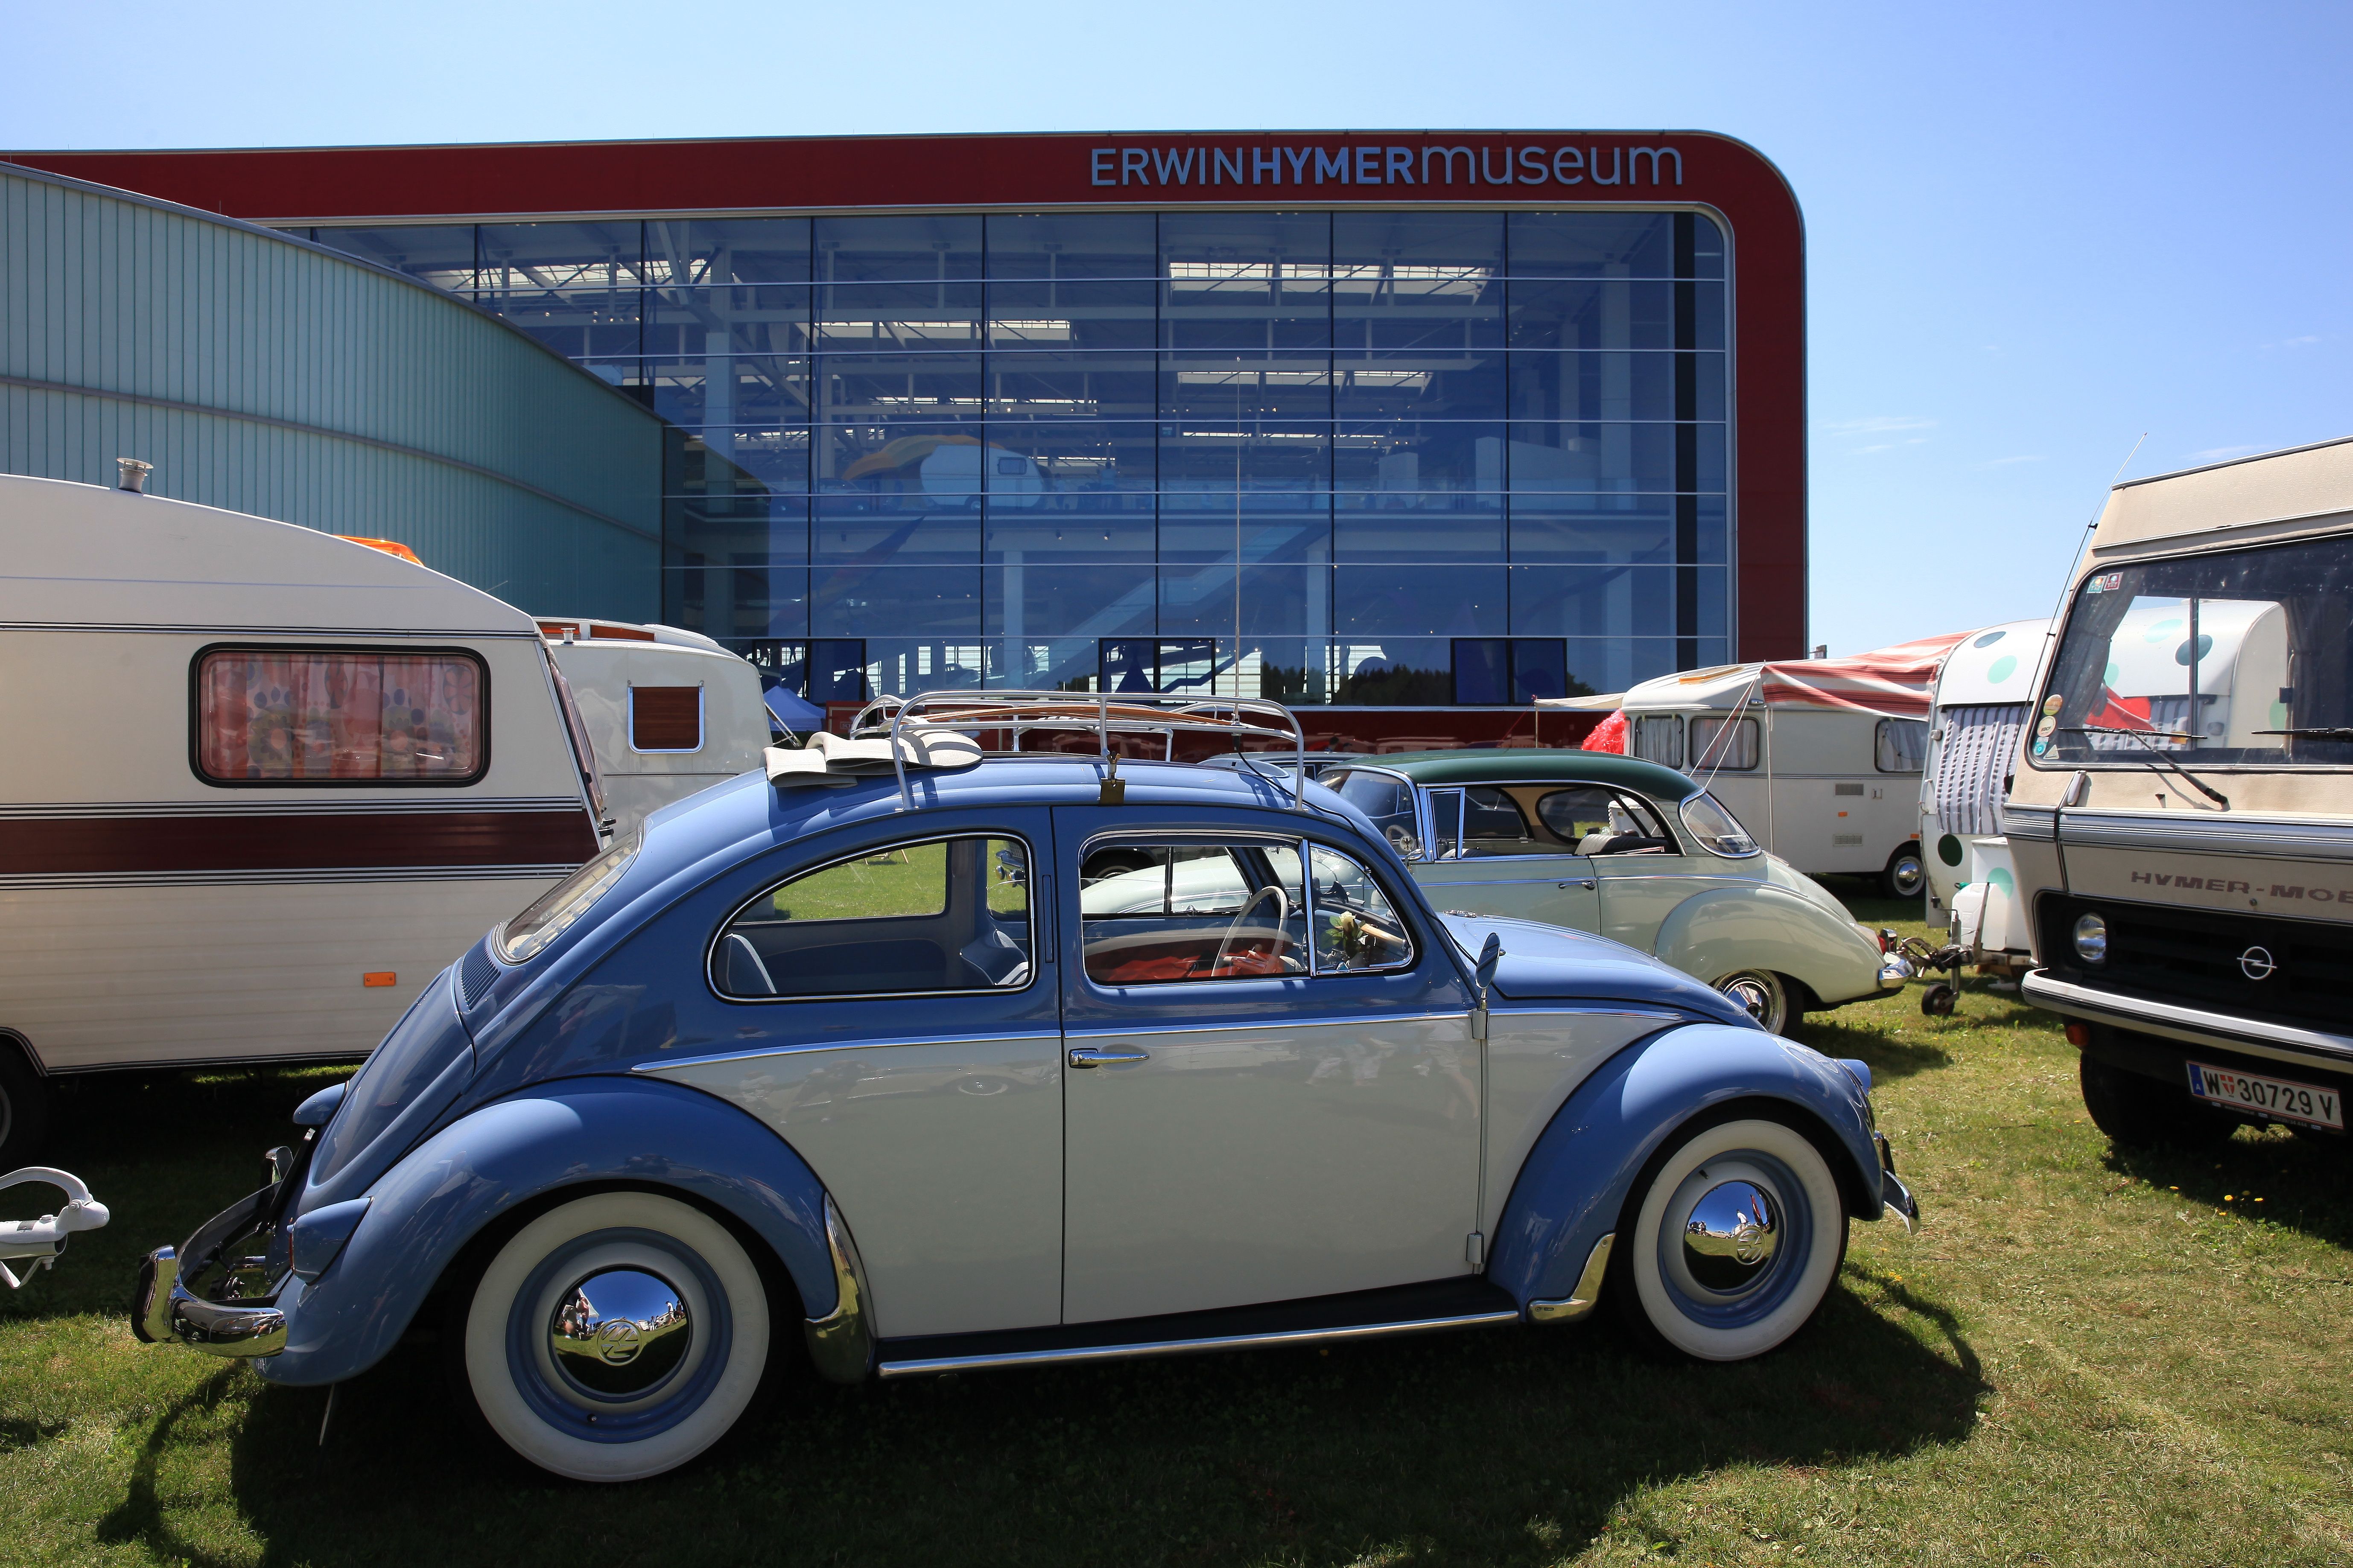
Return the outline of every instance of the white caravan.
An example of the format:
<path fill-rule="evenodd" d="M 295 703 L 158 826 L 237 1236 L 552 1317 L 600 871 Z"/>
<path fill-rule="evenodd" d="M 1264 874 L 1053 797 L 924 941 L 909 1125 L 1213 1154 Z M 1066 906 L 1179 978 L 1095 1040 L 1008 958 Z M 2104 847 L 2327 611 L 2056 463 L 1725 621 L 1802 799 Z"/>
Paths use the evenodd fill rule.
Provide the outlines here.
<path fill-rule="evenodd" d="M 1972 962 L 2004 975 L 2031 967 L 2031 941 L 2000 818 L 2049 639 L 2050 621 L 2039 617 L 1988 627 L 1967 636 L 1947 657 L 1936 680 L 1919 804 L 1926 855 L 1928 924 L 1946 927 L 1948 941 L 1970 951 Z"/>
<path fill-rule="evenodd" d="M 484 593 L 390 554 L 307 528 L 166 499 L 69 482 L 0 475 L 0 1169 L 39 1136 L 48 1077 L 106 1068 L 360 1058 L 374 1047 L 425 986 L 481 935 L 599 850 L 601 805 L 540 632 L 531 617 Z"/>
<path fill-rule="evenodd" d="M 537 624 L 561 674 L 565 678 L 590 744 L 615 832 L 626 836 L 657 808 L 760 765 L 761 752 L 776 737 L 757 668 L 702 634 L 659 625 L 541 617 Z"/>
<path fill-rule="evenodd" d="M 1930 638 L 1849 658 L 1725 666 L 1663 677 L 1635 685 L 1623 697 L 1630 754 L 1674 767 L 1703 782 L 1770 851 L 1807 875 L 1861 874 L 1877 877 L 1887 898 L 1919 899 L 1926 884 L 1917 805 L 1927 728 L 1928 686 L 1957 636 Z"/>

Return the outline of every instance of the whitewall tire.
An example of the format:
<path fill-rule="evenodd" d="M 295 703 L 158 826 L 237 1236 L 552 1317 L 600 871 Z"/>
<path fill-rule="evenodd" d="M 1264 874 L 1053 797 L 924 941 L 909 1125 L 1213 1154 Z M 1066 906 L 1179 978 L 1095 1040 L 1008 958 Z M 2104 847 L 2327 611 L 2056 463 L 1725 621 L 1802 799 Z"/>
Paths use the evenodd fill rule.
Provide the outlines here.
<path fill-rule="evenodd" d="M 463 1309 L 462 1374 L 484 1423 L 518 1456 L 550 1473 L 581 1481 L 618 1482 L 656 1476 L 691 1460 L 723 1437 L 754 1401 L 770 1357 L 770 1311 L 759 1269 L 736 1237 L 712 1216 L 680 1200 L 642 1191 L 607 1191 L 567 1202 L 527 1223 L 490 1258 Z"/>
<path fill-rule="evenodd" d="M 1834 1173 L 1810 1139 L 1780 1121 L 1755 1119 L 1724 1121 L 1690 1133 L 1657 1165 L 1645 1186 L 1629 1200 L 1630 1217 L 1613 1255 L 1613 1292 L 1620 1315 L 1652 1347 L 1704 1361 L 1732 1362 L 1764 1354 L 1786 1342 L 1813 1318 L 1835 1280 L 1845 1248 L 1847 1216 Z"/>

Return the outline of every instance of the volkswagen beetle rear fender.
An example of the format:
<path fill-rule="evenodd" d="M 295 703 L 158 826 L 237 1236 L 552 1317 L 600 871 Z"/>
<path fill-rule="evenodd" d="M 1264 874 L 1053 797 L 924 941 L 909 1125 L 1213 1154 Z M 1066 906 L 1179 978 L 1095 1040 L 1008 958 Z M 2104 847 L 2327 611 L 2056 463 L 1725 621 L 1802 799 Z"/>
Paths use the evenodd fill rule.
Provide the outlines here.
<path fill-rule="evenodd" d="M 1598 1068 L 1558 1110 L 1521 1166 L 1498 1227 L 1488 1276 L 1522 1303 L 1569 1298 L 1594 1245 L 1615 1229 L 1632 1184 L 1661 1142 L 1695 1114 L 1735 1100 L 1775 1101 L 1820 1123 L 1835 1140 L 1830 1153 L 1852 1216 L 1878 1219 L 1882 1177 L 1865 1088 L 1846 1067 L 1803 1046 L 1751 1028 L 1696 1024 L 1667 1029 L 1629 1047 Z"/>
<path fill-rule="evenodd" d="M 466 1243 L 500 1217 L 559 1188 L 617 1183 L 683 1193 L 727 1213 L 764 1238 L 782 1261 L 811 1317 L 830 1313 L 838 1292 L 826 1243 L 823 1187 L 797 1154 L 748 1113 L 700 1091 L 657 1082 L 589 1077 L 561 1081 L 480 1108 L 431 1136 L 372 1184 L 364 1215 L 326 1269 L 287 1308 L 288 1339 L 282 1352 L 254 1363 L 264 1377 L 282 1384 L 315 1385 L 348 1379 L 379 1361 L 406 1331 L 427 1293 Z"/>

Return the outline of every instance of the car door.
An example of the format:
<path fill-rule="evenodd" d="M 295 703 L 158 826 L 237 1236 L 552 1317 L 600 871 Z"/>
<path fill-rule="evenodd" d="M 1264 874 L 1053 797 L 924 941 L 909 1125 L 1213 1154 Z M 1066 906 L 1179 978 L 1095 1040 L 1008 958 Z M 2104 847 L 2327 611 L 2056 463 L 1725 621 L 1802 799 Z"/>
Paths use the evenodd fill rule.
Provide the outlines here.
<path fill-rule="evenodd" d="M 1141 830 L 1132 809 L 1057 808 L 1065 1035 L 1063 1321 L 1082 1323 L 1306 1298 L 1442 1279 L 1472 1271 L 1468 1241 L 1478 1214 L 1481 1089 L 1463 982 L 1433 932 L 1366 867 L 1364 850 L 1315 841 L 1282 818 Z"/>
<path fill-rule="evenodd" d="M 1535 921 L 1590 932 L 1600 931 L 1601 911 L 1593 861 L 1535 834 L 1510 793 L 1493 785 L 1471 785 L 1424 789 L 1430 856 L 1413 869 L 1434 908 Z"/>
<path fill-rule="evenodd" d="M 1029 807 L 977 814 L 920 813 L 828 847 L 796 845 L 732 890 L 708 954 L 708 985 L 720 1016 L 695 1030 L 724 1045 L 657 1071 L 734 1102 L 765 1122 L 807 1162 L 838 1205 L 863 1257 L 877 1334 L 896 1337 L 1048 1326 L 1060 1315 L 1062 1047 L 1050 900 L 1050 814 Z"/>

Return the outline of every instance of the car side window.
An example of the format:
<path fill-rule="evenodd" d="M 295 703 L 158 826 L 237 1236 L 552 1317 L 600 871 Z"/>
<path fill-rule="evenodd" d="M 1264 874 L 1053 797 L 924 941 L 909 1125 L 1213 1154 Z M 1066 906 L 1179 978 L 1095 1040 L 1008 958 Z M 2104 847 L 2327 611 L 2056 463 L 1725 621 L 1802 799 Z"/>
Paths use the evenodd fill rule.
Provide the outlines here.
<path fill-rule="evenodd" d="M 1552 791 L 1535 804 L 1538 816 L 1547 828 L 1575 847 L 1577 853 L 1588 856 L 1638 853 L 1675 854 L 1675 845 L 1649 803 L 1602 785 L 1580 785 Z"/>
<path fill-rule="evenodd" d="M 1316 973 L 1356 973 L 1404 968 L 1414 963 L 1414 950 L 1408 929 L 1378 883 L 1363 865 L 1345 853 L 1320 845 L 1310 846 L 1309 858 L 1313 878 L 1312 904 L 1314 930 L 1314 966 Z"/>
<path fill-rule="evenodd" d="M 1104 985 L 1150 984 L 1303 975 L 1309 972 L 1307 915 L 1296 843 L 1155 844 L 1124 841 L 1092 847 L 1082 863 L 1080 893 L 1083 964 L 1089 979 Z"/>
<path fill-rule="evenodd" d="M 1438 859 L 1563 853 L 1563 847 L 1535 836 L 1519 805 L 1506 790 L 1492 785 L 1473 785 L 1431 790 L 1432 836 Z"/>
<path fill-rule="evenodd" d="M 1018 838 L 971 836 L 912 842 L 870 851 L 801 873 L 753 898 L 727 921 L 711 952 L 709 977 L 722 996 L 744 1000 L 1008 990 L 1029 984 L 1035 942 L 1029 903 L 1029 849 Z"/>
<path fill-rule="evenodd" d="M 1383 773 L 1356 771 L 1345 773 L 1336 784 L 1341 797 L 1365 814 L 1403 858 L 1413 859 L 1420 854 L 1412 789 L 1401 780 Z"/>

